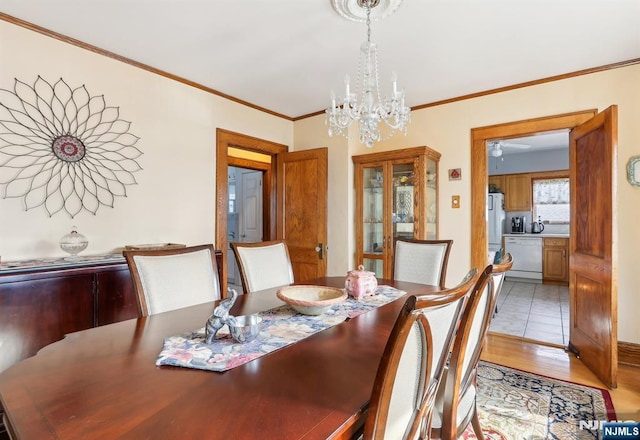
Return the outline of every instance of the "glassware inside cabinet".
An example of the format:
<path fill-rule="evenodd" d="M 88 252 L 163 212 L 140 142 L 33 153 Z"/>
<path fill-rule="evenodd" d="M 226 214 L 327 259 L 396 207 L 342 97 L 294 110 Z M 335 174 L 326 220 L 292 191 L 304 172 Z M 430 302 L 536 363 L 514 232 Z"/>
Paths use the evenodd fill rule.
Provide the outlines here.
<path fill-rule="evenodd" d="M 393 184 L 392 188 L 393 208 L 392 218 L 393 226 L 393 234 L 394 238 L 414 238 L 414 227 L 415 179 L 413 163 L 400 163 L 393 165 Z"/>
<path fill-rule="evenodd" d="M 377 278 L 380 278 L 384 276 L 383 267 L 383 259 L 364 258 L 363 263 L 364 269 L 367 271 L 374 272 Z"/>
<path fill-rule="evenodd" d="M 427 160 L 427 172 L 426 178 L 427 182 L 426 195 L 426 225 L 427 229 L 426 234 L 426 239 L 437 239 L 437 180 L 437 162 L 433 160 Z"/>
<path fill-rule="evenodd" d="M 383 191 L 383 167 L 371 167 L 364 170 L 363 176 L 364 180 L 363 205 L 363 253 L 371 253 L 382 254 L 383 250 L 384 233 L 383 202 L 384 204 Z"/>

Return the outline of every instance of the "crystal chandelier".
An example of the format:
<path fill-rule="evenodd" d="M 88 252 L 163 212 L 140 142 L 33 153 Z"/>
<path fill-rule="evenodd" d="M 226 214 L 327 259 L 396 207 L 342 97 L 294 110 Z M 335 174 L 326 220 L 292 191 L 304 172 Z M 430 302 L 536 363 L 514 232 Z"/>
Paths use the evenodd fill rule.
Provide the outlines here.
<path fill-rule="evenodd" d="M 357 0 L 357 5 L 366 9 L 367 41 L 362 44 L 360 50 L 356 93 L 351 93 L 349 76 L 345 75 L 345 95 L 343 100 L 337 100 L 333 91 L 331 93 L 331 106 L 325 110 L 329 136 L 336 134 L 346 136 L 348 128 L 355 119 L 359 122 L 359 140 L 369 148 L 373 147 L 374 142 L 389 138 L 398 130 L 406 134 L 408 123 L 410 119 L 410 108 L 404 105 L 404 91 L 398 89 L 396 76 L 393 72 L 391 97 L 382 101 L 379 86 L 377 55 L 377 45 L 371 42 L 371 11 L 381 0 Z M 381 120 L 388 128 L 386 135 L 382 136 L 380 130 Z"/>

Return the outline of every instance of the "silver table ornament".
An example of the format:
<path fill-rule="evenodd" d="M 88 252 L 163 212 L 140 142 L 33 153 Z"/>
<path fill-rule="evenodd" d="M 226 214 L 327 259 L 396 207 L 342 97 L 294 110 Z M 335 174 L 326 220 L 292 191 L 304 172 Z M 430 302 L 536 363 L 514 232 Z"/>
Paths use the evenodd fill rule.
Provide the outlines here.
<path fill-rule="evenodd" d="M 214 310 L 213 313 L 207 321 L 205 328 L 205 344 L 211 344 L 215 340 L 217 332 L 225 325 L 236 320 L 233 316 L 229 315 L 229 311 L 233 306 L 238 296 L 237 290 L 228 288 L 228 297 L 222 301 L 220 303 Z"/>

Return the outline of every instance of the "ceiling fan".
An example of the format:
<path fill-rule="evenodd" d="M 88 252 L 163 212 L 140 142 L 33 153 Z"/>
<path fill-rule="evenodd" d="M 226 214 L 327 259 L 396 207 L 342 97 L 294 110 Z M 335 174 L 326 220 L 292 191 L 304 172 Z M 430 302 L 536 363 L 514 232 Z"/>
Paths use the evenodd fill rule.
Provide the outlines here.
<path fill-rule="evenodd" d="M 525 144 L 511 143 L 500 141 L 493 141 L 488 143 L 489 150 L 488 151 L 491 156 L 497 158 L 503 156 L 503 148 L 526 149 L 530 148 L 532 146 Z"/>

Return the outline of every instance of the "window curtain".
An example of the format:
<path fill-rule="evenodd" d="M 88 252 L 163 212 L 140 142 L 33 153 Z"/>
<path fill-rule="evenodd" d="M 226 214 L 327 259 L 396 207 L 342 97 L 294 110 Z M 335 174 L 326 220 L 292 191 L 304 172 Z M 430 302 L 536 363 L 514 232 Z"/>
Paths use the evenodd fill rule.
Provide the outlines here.
<path fill-rule="evenodd" d="M 542 179 L 533 181 L 533 199 L 535 204 L 570 204 L 570 196 L 569 179 L 565 178 L 561 178 L 559 179 Z"/>

